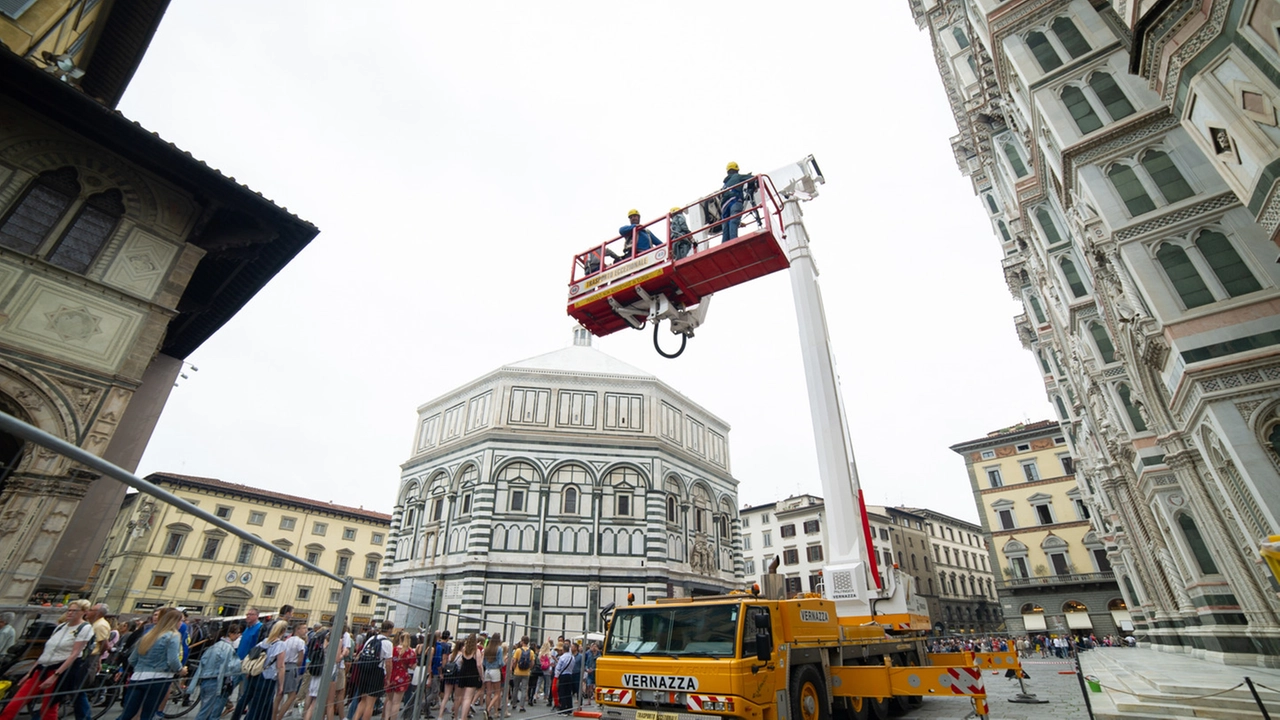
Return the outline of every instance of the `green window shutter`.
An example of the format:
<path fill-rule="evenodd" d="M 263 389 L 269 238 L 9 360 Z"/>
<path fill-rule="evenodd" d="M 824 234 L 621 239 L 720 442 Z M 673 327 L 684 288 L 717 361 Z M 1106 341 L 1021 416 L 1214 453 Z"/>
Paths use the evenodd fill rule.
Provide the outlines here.
<path fill-rule="evenodd" d="M 1183 303 L 1189 309 L 1212 303 L 1215 299 L 1182 248 L 1171 243 L 1166 243 L 1159 248 L 1156 254 L 1157 259 L 1166 273 Z"/>
<path fill-rule="evenodd" d="M 1054 399 L 1061 420 L 1065 421 L 1069 419 L 1069 415 L 1061 398 L 1056 396 Z"/>
<path fill-rule="evenodd" d="M 1135 113 L 1134 108 L 1110 74 L 1099 72 L 1089 78 L 1089 84 L 1099 97 L 1112 121 L 1116 121 Z"/>
<path fill-rule="evenodd" d="M 1202 231 L 1195 241 L 1196 247 L 1200 250 L 1216 276 L 1231 297 L 1235 297 L 1260 290 L 1261 286 L 1225 235 L 1214 231 Z"/>
<path fill-rule="evenodd" d="M 1017 149 L 1012 142 L 1007 142 L 1002 144 L 1003 150 L 1017 178 L 1021 178 L 1027 176 L 1027 169 L 1021 158 Z"/>
<path fill-rule="evenodd" d="M 1011 242 L 1011 237 L 1006 225 L 1003 221 L 998 221 L 998 228 L 1004 242 Z"/>
<path fill-rule="evenodd" d="M 1192 196 L 1194 193 L 1177 168 L 1166 153 L 1156 150 L 1150 150 L 1143 155 L 1141 161 L 1143 166 L 1149 173 L 1167 202 L 1173 203 Z"/>
<path fill-rule="evenodd" d="M 1043 33 L 1036 31 L 1027 35 L 1026 41 L 1042 71 L 1047 73 L 1061 66 L 1062 61 Z"/>
<path fill-rule="evenodd" d="M 1178 516 L 1178 523 L 1196 560 L 1202 574 L 1217 574 L 1218 570 L 1214 561 L 1193 518 L 1185 512 Z"/>
<path fill-rule="evenodd" d="M 995 214 L 999 212 L 999 209 L 991 193 L 984 196 L 991 213 Z"/>
<path fill-rule="evenodd" d="M 1109 178 L 1125 204 L 1131 215 L 1135 217 L 1154 210 L 1156 206 L 1142 185 L 1132 167 L 1122 164 L 1114 164 L 1107 172 Z"/>
<path fill-rule="evenodd" d="M 1046 239 L 1047 245 L 1052 246 L 1062 242 L 1062 238 L 1050 213 L 1044 207 L 1036 208 L 1035 215 L 1041 227 Z"/>
<path fill-rule="evenodd" d="M 1061 267 L 1072 293 L 1075 298 L 1085 297 L 1088 293 L 1086 288 L 1082 281 L 1074 262 L 1068 257 L 1063 257 L 1060 262 Z"/>
<path fill-rule="evenodd" d="M 1129 387 L 1123 383 L 1116 387 L 1130 421 L 1136 432 L 1144 432 L 1148 429 L 1144 420 L 1131 400 L 1131 391 Z"/>
<path fill-rule="evenodd" d="M 1064 16 L 1056 18 L 1051 24 L 1051 29 L 1070 55 L 1072 59 L 1079 58 L 1091 50 L 1090 46 L 1071 19 Z"/>
<path fill-rule="evenodd" d="M 1049 365 L 1045 357 L 1043 350 L 1038 350 L 1037 355 L 1038 359 L 1045 375 L 1051 374 L 1051 370 Z"/>
<path fill-rule="evenodd" d="M 952 34 L 959 48 L 962 49 L 968 48 L 970 45 L 966 35 L 960 27 L 952 27 Z"/>
<path fill-rule="evenodd" d="M 1076 124 L 1082 134 L 1087 134 L 1101 128 L 1103 124 L 1080 88 L 1072 86 L 1065 87 L 1060 96 Z"/>
<path fill-rule="evenodd" d="M 1034 295 L 1028 295 L 1028 299 L 1038 324 L 1045 324 L 1047 321 L 1042 308 L 1036 296 Z"/>
<path fill-rule="evenodd" d="M 1115 354 L 1114 347 L 1105 328 L 1097 323 L 1089 323 L 1089 329 L 1095 343 L 1099 351 L 1104 364 L 1108 364 L 1115 361 Z"/>

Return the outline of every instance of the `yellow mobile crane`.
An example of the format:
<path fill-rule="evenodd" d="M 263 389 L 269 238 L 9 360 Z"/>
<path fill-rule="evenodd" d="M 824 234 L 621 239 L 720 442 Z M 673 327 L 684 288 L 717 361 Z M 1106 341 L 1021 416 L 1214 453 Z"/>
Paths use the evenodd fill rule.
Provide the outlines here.
<path fill-rule="evenodd" d="M 569 312 L 597 335 L 668 319 L 672 332 L 688 338 L 704 319 L 711 292 L 789 266 L 828 521 L 828 564 L 824 567 L 822 592 L 785 597 L 776 562 L 751 591 L 711 597 L 660 599 L 654 603 L 614 609 L 596 672 L 596 698 L 602 720 L 705 720 L 707 715 L 764 720 L 862 720 L 904 713 L 926 696 L 971 698 L 977 717 L 988 717 L 982 668 L 1019 669 L 1016 652 L 929 654 L 924 639 L 931 625 L 925 600 L 917 595 L 913 578 L 896 567 L 877 569 L 831 349 L 815 267 L 802 217 L 801 203 L 815 198 L 824 179 L 812 156 L 755 179 L 743 207 L 731 205 L 731 217 L 700 211 L 725 195 L 715 193 L 686 207 L 696 214 L 695 229 L 677 239 L 673 224 L 667 234 L 673 244 L 688 237 L 692 251 L 679 256 L 656 244 L 645 254 L 619 256 L 614 266 L 591 261 L 609 252 L 607 244 L 577 256 L 570 288 Z M 760 230 L 736 238 L 724 231 L 728 224 L 754 217 Z M 662 227 L 658 219 L 637 228 Z M 731 278 L 717 286 L 708 278 Z M 622 245 L 626 235 L 609 242 Z"/>

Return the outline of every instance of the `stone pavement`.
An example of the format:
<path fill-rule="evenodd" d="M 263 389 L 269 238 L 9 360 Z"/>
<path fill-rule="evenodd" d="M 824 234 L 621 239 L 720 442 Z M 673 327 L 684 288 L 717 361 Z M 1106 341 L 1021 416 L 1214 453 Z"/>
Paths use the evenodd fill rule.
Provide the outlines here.
<path fill-rule="evenodd" d="M 1101 648 L 1081 653 L 1081 664 L 1086 676 L 1096 677 L 1103 687 L 1103 693 L 1089 693 L 1097 720 L 1120 718 L 1213 718 L 1219 720 L 1241 720 L 1263 716 L 1246 686 L 1222 692 L 1243 683 L 1245 675 L 1260 686 L 1257 691 L 1272 715 L 1280 717 L 1280 669 L 1227 665 L 1194 658 L 1188 655 L 1161 652 L 1147 648 Z"/>
<path fill-rule="evenodd" d="M 990 709 L 990 720 L 1033 720 L 1043 718 L 1051 720 L 1088 720 L 1078 681 L 1075 675 L 1062 675 L 1057 673 L 1072 669 L 1072 663 L 1067 660 L 1033 658 L 1023 659 L 1023 666 L 1030 679 L 1025 680 L 1026 690 L 1049 703 L 1032 705 L 1008 702 L 1020 691 L 1017 680 L 1006 679 L 1000 671 L 994 674 L 988 671 L 984 677 Z M 907 718 L 937 720 L 961 720 L 972 712 L 972 703 L 969 699 L 929 697 L 921 708 L 908 712 Z"/>

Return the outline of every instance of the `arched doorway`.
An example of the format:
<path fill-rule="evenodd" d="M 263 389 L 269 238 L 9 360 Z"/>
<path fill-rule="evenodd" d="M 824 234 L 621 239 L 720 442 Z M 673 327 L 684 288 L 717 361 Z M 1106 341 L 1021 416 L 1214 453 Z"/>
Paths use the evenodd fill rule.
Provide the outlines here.
<path fill-rule="evenodd" d="M 14 473 L 24 457 L 27 444 L 24 440 L 0 429 L 0 496 L 3 495 L 9 477 Z M 0 410 L 29 424 L 31 420 L 20 405 L 7 395 L 0 394 Z"/>

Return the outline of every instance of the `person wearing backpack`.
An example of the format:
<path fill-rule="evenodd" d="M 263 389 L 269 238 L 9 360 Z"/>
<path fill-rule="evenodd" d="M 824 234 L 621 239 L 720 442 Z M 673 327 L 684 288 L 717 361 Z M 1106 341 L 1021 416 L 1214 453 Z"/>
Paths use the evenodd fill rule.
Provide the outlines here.
<path fill-rule="evenodd" d="M 246 673 L 250 676 L 249 693 L 246 716 L 247 720 L 272 720 L 276 701 L 281 691 L 280 680 L 285 671 L 285 647 L 284 638 L 288 623 L 282 620 L 278 620 L 272 624 L 267 638 L 252 648 L 244 661 Z"/>
<path fill-rule="evenodd" d="M 535 692 L 531 693 L 530 703 L 534 705 L 539 698 L 549 706 L 553 705 L 551 689 L 554 660 L 552 641 L 547 637 L 538 652 L 537 658 L 536 675 L 530 675 L 536 678 Z"/>
<path fill-rule="evenodd" d="M 54 693 L 70 688 L 64 679 L 71 679 L 77 660 L 84 656 L 86 650 L 92 650 L 94 635 L 92 625 L 82 619 L 90 604 L 87 600 L 75 600 L 68 606 L 65 621 L 58 625 L 47 641 L 39 658 L 20 683 L 18 689 L 0 715 L 3 720 L 13 720 L 32 696 L 43 696 L 40 713 L 41 720 L 56 720 L 61 698 L 66 696 Z"/>
<path fill-rule="evenodd" d="M 302 716 L 303 720 L 308 720 L 311 715 L 311 711 L 318 698 L 320 682 L 324 666 L 325 655 L 328 644 L 329 631 L 321 624 L 317 623 L 307 637 L 304 656 L 304 680 L 308 682 L 308 690 Z M 331 687 L 336 684 L 336 672 L 331 675 Z"/>
<path fill-rule="evenodd" d="M 357 668 L 357 688 L 360 698 L 354 720 L 371 720 L 378 698 L 384 696 L 391 673 L 394 648 L 392 642 L 385 634 L 394 629 L 394 623 L 388 620 L 382 623 L 380 632 L 373 633 L 365 642 L 356 660 Z"/>
<path fill-rule="evenodd" d="M 512 700 L 513 707 L 518 704 L 518 712 L 526 712 L 528 684 L 534 663 L 533 651 L 529 647 L 529 640 L 528 636 L 522 636 L 512 653 L 511 686 L 513 695 Z"/>

